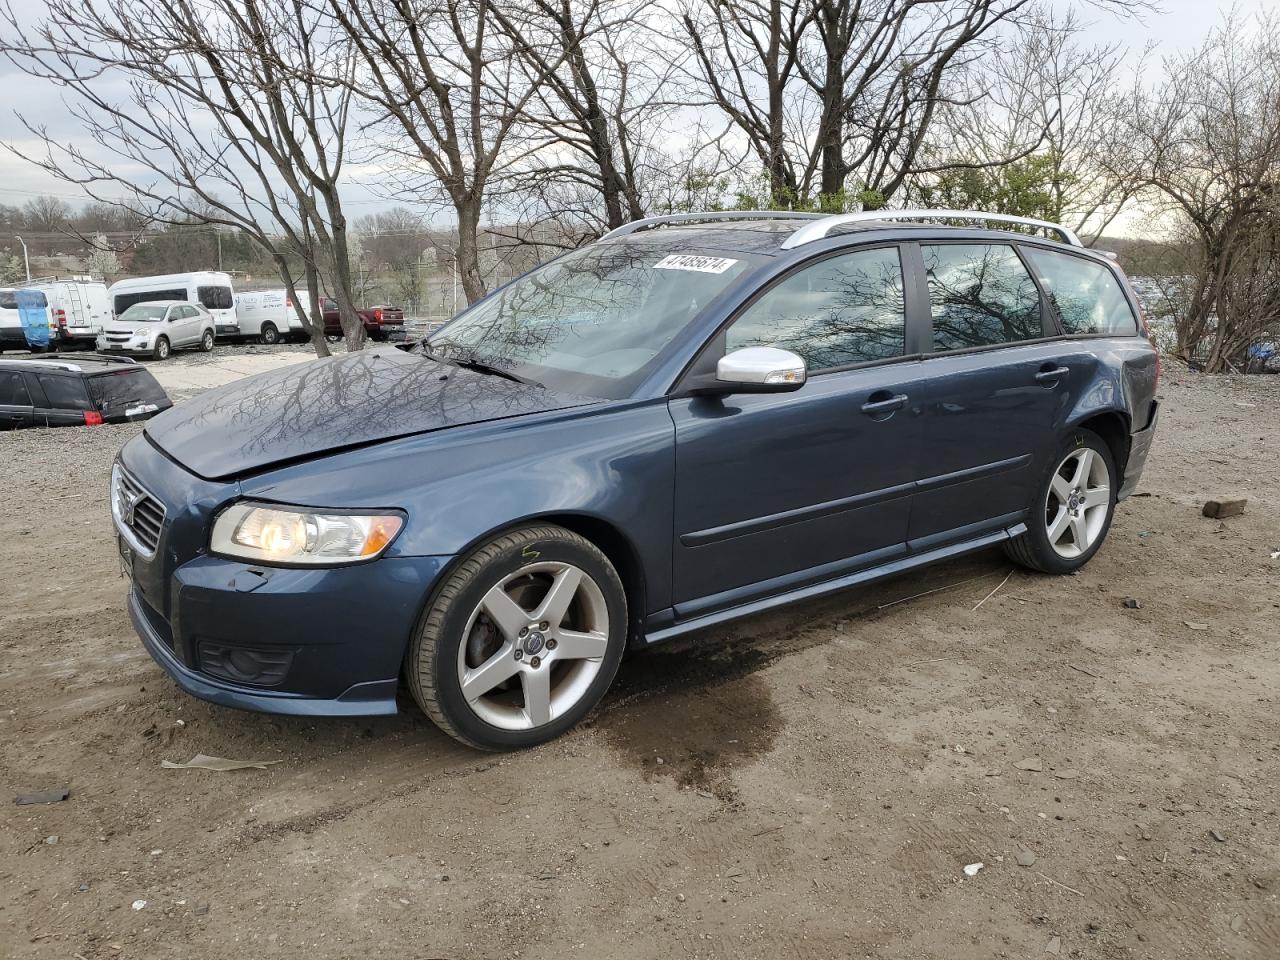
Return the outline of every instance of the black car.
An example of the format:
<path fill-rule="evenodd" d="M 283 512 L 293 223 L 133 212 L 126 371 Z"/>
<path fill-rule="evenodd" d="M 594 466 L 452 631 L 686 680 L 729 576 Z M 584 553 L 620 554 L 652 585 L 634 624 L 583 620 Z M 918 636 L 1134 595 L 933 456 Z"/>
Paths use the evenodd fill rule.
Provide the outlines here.
<path fill-rule="evenodd" d="M 21 428 L 96 425 L 147 419 L 173 405 L 167 394 L 147 369 L 128 358 L 79 355 L 72 359 L 28 358 L 0 359 L 0 430 Z"/>

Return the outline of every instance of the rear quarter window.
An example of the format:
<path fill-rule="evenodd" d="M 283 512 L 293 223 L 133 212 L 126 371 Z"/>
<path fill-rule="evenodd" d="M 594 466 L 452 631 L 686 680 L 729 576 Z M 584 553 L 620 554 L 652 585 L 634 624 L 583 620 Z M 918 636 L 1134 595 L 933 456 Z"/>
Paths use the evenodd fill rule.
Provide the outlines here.
<path fill-rule="evenodd" d="M 1023 249 L 1037 275 L 1065 334 L 1100 334 L 1133 335 L 1138 332 L 1137 320 L 1113 271 L 1104 265 L 1073 255 L 1027 247 Z"/>
<path fill-rule="evenodd" d="M 161 386 L 150 373 L 142 369 L 131 369 L 96 375 L 89 379 L 89 387 L 94 399 L 105 412 L 115 408 L 132 406 L 142 403 L 169 404 L 169 399 Z"/>
<path fill-rule="evenodd" d="M 79 377 L 39 375 L 37 379 L 46 396 L 50 409 L 91 410 L 95 409 L 86 389 L 83 380 Z"/>

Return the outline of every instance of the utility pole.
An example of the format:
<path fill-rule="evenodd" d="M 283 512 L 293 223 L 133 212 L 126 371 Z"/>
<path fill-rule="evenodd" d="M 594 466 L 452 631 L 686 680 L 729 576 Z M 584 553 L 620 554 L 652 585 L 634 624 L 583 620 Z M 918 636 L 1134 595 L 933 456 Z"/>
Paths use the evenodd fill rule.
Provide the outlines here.
<path fill-rule="evenodd" d="M 30 266 L 27 246 L 24 240 L 19 236 L 14 236 L 22 246 L 24 257 L 24 261 L 26 276 L 26 280 L 30 283 L 31 277 Z"/>
<path fill-rule="evenodd" d="M 223 272 L 223 262 L 222 243 L 221 230 L 215 226 L 214 228 L 217 241 L 218 271 Z"/>

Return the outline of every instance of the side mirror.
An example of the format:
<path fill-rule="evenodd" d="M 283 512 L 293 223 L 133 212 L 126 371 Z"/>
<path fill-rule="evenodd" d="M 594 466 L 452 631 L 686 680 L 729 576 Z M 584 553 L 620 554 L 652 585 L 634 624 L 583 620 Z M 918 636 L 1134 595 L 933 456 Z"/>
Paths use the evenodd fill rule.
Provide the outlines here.
<path fill-rule="evenodd" d="M 798 390 L 807 380 L 806 362 L 795 353 L 775 347 L 747 347 L 730 352 L 718 361 L 716 375 L 716 385 L 728 393 L 778 393 Z"/>

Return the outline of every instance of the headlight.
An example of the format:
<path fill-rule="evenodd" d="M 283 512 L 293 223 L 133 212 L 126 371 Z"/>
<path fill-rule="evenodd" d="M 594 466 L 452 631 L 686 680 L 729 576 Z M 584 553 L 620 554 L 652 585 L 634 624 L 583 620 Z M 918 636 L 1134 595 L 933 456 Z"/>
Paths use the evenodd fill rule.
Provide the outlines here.
<path fill-rule="evenodd" d="M 214 553 L 263 563 L 285 565 L 330 566 L 369 560 L 380 555 L 401 530 L 404 520 L 401 514 L 339 514 L 309 510 L 301 508 L 239 502 L 224 510 L 214 522 L 210 546 Z"/>

